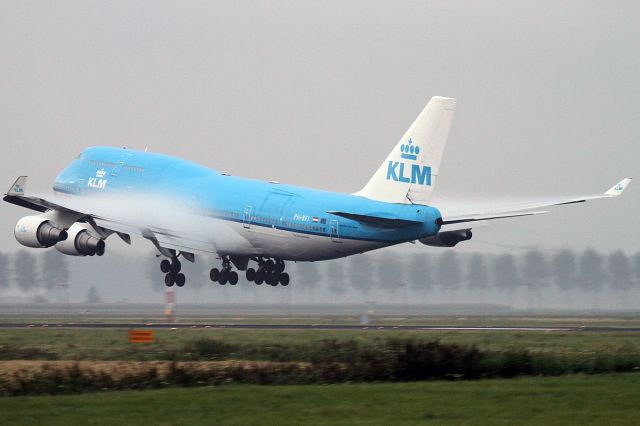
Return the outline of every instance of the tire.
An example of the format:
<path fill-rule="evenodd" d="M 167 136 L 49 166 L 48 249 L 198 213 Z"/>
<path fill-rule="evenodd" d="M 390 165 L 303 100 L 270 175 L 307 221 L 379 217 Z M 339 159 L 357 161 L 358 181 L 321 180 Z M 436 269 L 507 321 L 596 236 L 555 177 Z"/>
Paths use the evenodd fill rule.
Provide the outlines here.
<path fill-rule="evenodd" d="M 229 283 L 232 285 L 236 285 L 238 282 L 239 276 L 238 278 L 238 273 L 234 271 L 231 271 L 229 274 Z"/>
<path fill-rule="evenodd" d="M 220 274 L 220 271 L 216 268 L 212 268 L 210 271 L 210 280 L 213 282 L 217 282 L 219 278 Z"/>
<path fill-rule="evenodd" d="M 160 264 L 160 268 L 163 273 L 169 273 L 171 270 L 171 262 L 167 259 L 163 259 Z"/>
<path fill-rule="evenodd" d="M 290 278 L 288 273 L 281 273 L 279 277 L 279 281 L 282 286 L 288 286 L 290 281 Z"/>
<path fill-rule="evenodd" d="M 228 272 L 224 270 L 223 269 L 220 273 L 218 281 L 220 285 L 226 285 L 226 284 L 228 280 Z"/>
<path fill-rule="evenodd" d="M 267 260 L 264 264 L 264 269 L 269 272 L 273 270 L 274 269 L 275 263 L 271 260 Z"/>
<path fill-rule="evenodd" d="M 175 260 L 172 265 L 172 272 L 176 273 L 176 274 L 180 272 L 181 270 L 181 265 L 180 261 L 176 260 Z"/>
<path fill-rule="evenodd" d="M 282 261 L 278 261 L 280 262 L 276 263 L 275 268 L 274 270 L 279 274 L 283 273 L 285 269 L 285 263 Z"/>
<path fill-rule="evenodd" d="M 182 273 L 178 273 L 175 278 L 176 284 L 178 287 L 182 287 L 185 285 L 186 279 L 185 275 Z"/>
<path fill-rule="evenodd" d="M 278 284 L 278 275 L 274 273 L 271 273 L 267 276 L 266 283 L 272 286 L 277 286 Z"/>
<path fill-rule="evenodd" d="M 168 287 L 172 287 L 174 284 L 174 278 L 173 274 L 169 273 L 165 275 L 165 285 Z"/>
<path fill-rule="evenodd" d="M 261 285 L 264 281 L 264 272 L 263 272 L 260 270 L 256 272 L 254 280 L 257 285 Z"/>
<path fill-rule="evenodd" d="M 246 279 L 250 282 L 254 281 L 256 276 L 256 271 L 252 268 L 248 268 L 246 272 Z"/>

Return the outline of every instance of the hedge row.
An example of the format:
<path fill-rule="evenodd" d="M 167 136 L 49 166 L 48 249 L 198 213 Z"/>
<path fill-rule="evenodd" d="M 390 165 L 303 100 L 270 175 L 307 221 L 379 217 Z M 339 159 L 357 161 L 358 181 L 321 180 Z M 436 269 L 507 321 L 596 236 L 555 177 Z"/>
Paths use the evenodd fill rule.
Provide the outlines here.
<path fill-rule="evenodd" d="M 230 383 L 273 384 L 319 384 L 380 381 L 408 381 L 442 379 L 448 380 L 511 377 L 526 375 L 557 375 L 566 374 L 640 371 L 640 354 L 562 354 L 540 353 L 522 350 L 490 351 L 471 346 L 405 339 L 379 342 L 375 345 L 364 345 L 354 341 L 326 341 L 309 351 L 296 350 L 299 359 L 265 363 L 235 363 L 231 365 L 194 369 L 193 364 L 172 361 L 167 372 L 160 374 L 154 365 L 140 371 L 114 376 L 107 373 L 83 369 L 77 364 L 58 368 L 44 367 L 36 372 L 21 371 L 8 378 L 0 378 L 0 395 L 26 395 L 87 392 L 103 390 L 144 389 L 171 386 L 200 386 Z M 197 360 L 228 359 L 235 357 L 240 349 L 219 341 L 205 339 L 190 343 L 190 357 Z"/>

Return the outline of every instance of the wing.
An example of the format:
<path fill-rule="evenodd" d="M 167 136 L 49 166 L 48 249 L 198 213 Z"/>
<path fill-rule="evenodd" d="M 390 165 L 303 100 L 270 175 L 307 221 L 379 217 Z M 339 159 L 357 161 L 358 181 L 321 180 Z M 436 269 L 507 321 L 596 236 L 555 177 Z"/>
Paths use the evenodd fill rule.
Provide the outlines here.
<path fill-rule="evenodd" d="M 120 218 L 117 213 L 121 208 L 104 209 L 105 205 L 100 206 L 85 200 L 61 199 L 49 199 L 44 196 L 26 195 L 27 176 L 20 176 L 5 195 L 3 201 L 39 212 L 56 212 L 55 220 L 62 228 L 67 228 L 77 221 L 90 223 L 106 237 L 112 233 L 117 233 L 126 243 L 130 244 L 130 235 L 138 235 L 151 241 L 162 252 L 164 248 L 190 253 L 194 252 L 217 253 L 216 249 L 210 241 L 204 240 L 193 235 L 172 231 L 166 227 L 150 225 L 139 216 L 128 220 Z"/>
<path fill-rule="evenodd" d="M 472 222 L 523 216 L 527 216 L 547 213 L 547 211 L 532 211 L 540 208 L 585 202 L 589 200 L 604 198 L 612 198 L 617 197 L 622 194 L 631 181 L 631 178 L 625 178 L 602 194 L 559 199 L 544 201 L 538 201 L 488 209 L 477 210 L 466 213 L 460 213 L 450 216 L 443 214 L 443 226 Z"/>

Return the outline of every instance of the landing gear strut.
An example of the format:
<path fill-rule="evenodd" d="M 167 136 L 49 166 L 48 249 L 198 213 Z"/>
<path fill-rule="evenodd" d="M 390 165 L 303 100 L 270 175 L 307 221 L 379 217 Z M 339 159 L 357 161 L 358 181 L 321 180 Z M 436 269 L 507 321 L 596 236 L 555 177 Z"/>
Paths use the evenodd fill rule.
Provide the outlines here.
<path fill-rule="evenodd" d="M 179 260 L 174 256 L 171 260 L 165 259 L 162 260 L 160 266 L 161 271 L 166 274 L 165 277 L 165 285 L 169 287 L 173 286 L 174 284 L 180 287 L 184 286 L 186 279 L 185 275 L 182 273 L 180 273 L 181 269 L 181 264 Z"/>
<path fill-rule="evenodd" d="M 212 268 L 210 271 L 210 278 L 212 282 L 217 282 L 221 285 L 226 285 L 228 281 L 228 283 L 235 286 L 238 282 L 239 277 L 237 272 L 232 270 L 230 259 L 226 256 L 223 260 L 222 269 Z"/>

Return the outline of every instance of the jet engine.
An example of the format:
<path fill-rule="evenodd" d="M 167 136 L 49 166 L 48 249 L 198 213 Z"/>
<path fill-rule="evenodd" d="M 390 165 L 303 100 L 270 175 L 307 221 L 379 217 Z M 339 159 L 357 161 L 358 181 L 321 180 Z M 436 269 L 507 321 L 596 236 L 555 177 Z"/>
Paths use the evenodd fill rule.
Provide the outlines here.
<path fill-rule="evenodd" d="M 55 248 L 62 253 L 74 256 L 91 256 L 95 255 L 102 256 L 105 250 L 105 243 L 103 239 L 94 235 L 95 232 L 91 226 L 83 223 L 74 223 L 68 230 L 68 237 L 67 239 L 56 244 Z"/>
<path fill-rule="evenodd" d="M 26 216 L 19 220 L 16 225 L 14 233 L 17 241 L 22 245 L 33 248 L 43 248 L 50 247 L 61 241 L 66 240 L 68 235 L 66 231 L 53 225 L 46 217 L 40 216 Z"/>
<path fill-rule="evenodd" d="M 421 243 L 429 246 L 440 247 L 453 247 L 462 241 L 466 241 L 472 239 L 472 234 L 471 229 L 461 229 L 463 230 L 447 231 L 439 233 L 434 236 L 423 238 L 419 240 Z"/>

